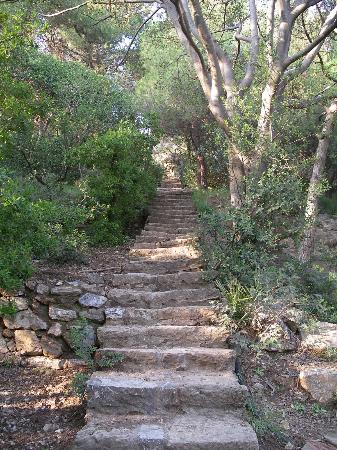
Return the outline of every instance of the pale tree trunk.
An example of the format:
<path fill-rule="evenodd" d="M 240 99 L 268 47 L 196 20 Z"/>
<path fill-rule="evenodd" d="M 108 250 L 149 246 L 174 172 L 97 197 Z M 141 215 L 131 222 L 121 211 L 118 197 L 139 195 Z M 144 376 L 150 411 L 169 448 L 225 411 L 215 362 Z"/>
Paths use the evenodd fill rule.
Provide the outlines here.
<path fill-rule="evenodd" d="M 322 134 L 319 140 L 316 152 L 316 156 L 309 185 L 305 215 L 305 219 L 306 223 L 301 244 L 299 250 L 298 258 L 303 263 L 308 262 L 312 254 L 314 248 L 315 226 L 317 220 L 318 210 L 319 190 L 320 184 L 322 181 L 328 149 L 333 129 L 333 123 L 337 108 L 337 99 L 336 98 L 326 110 L 326 114 L 323 127 Z"/>
<path fill-rule="evenodd" d="M 230 193 L 231 205 L 237 208 L 242 207 L 244 201 L 245 191 L 245 168 L 244 163 L 237 148 L 234 144 L 229 144 L 228 162 L 229 176 L 229 185 Z"/>
<path fill-rule="evenodd" d="M 198 167 L 198 182 L 199 186 L 203 189 L 207 189 L 208 187 L 207 176 L 207 172 L 206 163 L 204 155 L 199 154 L 197 155 Z"/>

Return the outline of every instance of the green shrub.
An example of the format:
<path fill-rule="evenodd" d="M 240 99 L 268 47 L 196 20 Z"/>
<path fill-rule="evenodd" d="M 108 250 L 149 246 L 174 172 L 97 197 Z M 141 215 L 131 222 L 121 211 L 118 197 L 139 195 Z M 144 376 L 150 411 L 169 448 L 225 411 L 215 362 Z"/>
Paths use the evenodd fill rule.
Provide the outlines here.
<path fill-rule="evenodd" d="M 78 231 L 77 227 L 86 220 L 86 215 L 84 210 L 77 207 L 62 205 L 52 201 L 33 201 L 29 190 L 20 188 L 20 180 L 0 170 L 0 287 L 9 290 L 19 287 L 23 280 L 31 276 L 33 272 L 32 258 L 49 258 L 60 261 L 65 261 L 73 259 L 83 252 L 86 244 L 85 236 L 83 232 Z"/>
<path fill-rule="evenodd" d="M 137 223 L 141 218 L 155 192 L 160 175 L 160 170 L 154 163 L 152 157 L 152 148 L 154 141 L 147 135 L 138 131 L 134 125 L 129 123 L 121 123 L 115 130 L 111 130 L 104 134 L 90 139 L 84 144 L 75 149 L 72 157 L 83 169 L 84 176 L 80 186 L 88 209 L 91 213 L 91 221 L 88 231 L 93 244 L 108 244 L 113 245 L 122 242 L 124 234 Z"/>
<path fill-rule="evenodd" d="M 323 195 L 320 199 L 320 207 L 322 211 L 331 215 L 337 215 L 337 192 L 334 192 L 329 195 Z"/>

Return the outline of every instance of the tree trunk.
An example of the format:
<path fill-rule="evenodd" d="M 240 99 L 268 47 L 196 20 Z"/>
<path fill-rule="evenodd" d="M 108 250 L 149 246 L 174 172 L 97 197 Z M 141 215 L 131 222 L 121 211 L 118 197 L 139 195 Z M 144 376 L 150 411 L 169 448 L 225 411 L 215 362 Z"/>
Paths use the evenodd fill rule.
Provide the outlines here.
<path fill-rule="evenodd" d="M 334 116 L 337 110 L 337 100 L 335 99 L 326 110 L 326 116 L 324 122 L 322 133 L 317 146 L 315 162 L 313 168 L 308 191 L 307 201 L 305 215 L 305 222 L 306 222 L 298 257 L 301 262 L 308 262 L 312 254 L 314 247 L 315 228 L 318 212 L 319 188 L 323 176 L 327 154 L 329 144 L 333 129 L 333 122 Z"/>
<path fill-rule="evenodd" d="M 207 176 L 207 172 L 206 163 L 204 155 L 199 154 L 197 155 L 198 167 L 198 182 L 199 186 L 203 189 L 207 189 L 208 187 Z"/>
<path fill-rule="evenodd" d="M 228 166 L 229 174 L 229 182 L 230 198 L 232 206 L 238 208 L 242 207 L 244 201 L 245 191 L 245 168 L 244 163 L 237 148 L 234 144 L 230 144 L 228 156 L 229 160 Z"/>
<path fill-rule="evenodd" d="M 261 101 L 262 99 L 260 113 L 257 130 L 257 142 L 252 160 L 250 163 L 250 170 L 252 171 L 256 170 L 259 174 L 264 171 L 264 163 L 263 158 L 265 151 L 272 140 L 272 121 L 273 105 L 280 79 L 280 73 L 274 70 L 274 74 L 271 78 L 263 91 Z"/>

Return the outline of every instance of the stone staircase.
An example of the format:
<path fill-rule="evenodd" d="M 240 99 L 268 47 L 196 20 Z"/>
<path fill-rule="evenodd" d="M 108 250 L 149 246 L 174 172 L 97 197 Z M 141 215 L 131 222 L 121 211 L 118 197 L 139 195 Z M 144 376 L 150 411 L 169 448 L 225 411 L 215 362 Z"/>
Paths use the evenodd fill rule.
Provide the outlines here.
<path fill-rule="evenodd" d="M 122 274 L 114 274 L 108 294 L 109 304 L 106 310 L 106 324 L 97 331 L 101 347 L 97 354 L 98 359 L 121 352 L 125 357 L 119 370 L 94 373 L 88 383 L 88 401 L 87 424 L 77 435 L 72 450 L 255 450 L 259 448 L 255 433 L 244 419 L 244 406 L 247 394 L 247 388 L 239 384 L 234 371 L 235 354 L 225 346 L 228 336 L 226 331 L 213 325 L 215 317 L 209 303 L 219 297 L 219 292 L 204 282 L 197 252 L 191 245 L 196 222 L 196 214 L 191 197 L 191 192 L 183 189 L 177 180 L 171 179 L 163 183 L 152 206 L 149 220 L 130 253 L 130 259 Z"/>

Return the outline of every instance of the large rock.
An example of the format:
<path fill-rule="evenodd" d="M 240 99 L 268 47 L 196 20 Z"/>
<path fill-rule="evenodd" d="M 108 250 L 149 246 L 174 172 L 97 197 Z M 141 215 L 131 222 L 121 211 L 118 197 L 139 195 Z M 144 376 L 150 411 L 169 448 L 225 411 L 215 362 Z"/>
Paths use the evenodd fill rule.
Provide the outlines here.
<path fill-rule="evenodd" d="M 11 301 L 15 306 L 18 312 L 19 311 L 27 310 L 29 306 L 28 301 L 26 298 L 22 297 L 13 297 Z"/>
<path fill-rule="evenodd" d="M 318 350 L 325 350 L 329 348 L 333 348 L 337 349 L 337 324 L 334 324 L 326 322 L 318 322 L 313 325 L 307 325 L 300 328 L 302 343 L 302 347 Z"/>
<path fill-rule="evenodd" d="M 35 289 L 37 294 L 42 295 L 48 295 L 50 291 L 50 287 L 42 283 L 38 283 L 40 284 L 37 284 L 36 289 Z"/>
<path fill-rule="evenodd" d="M 48 326 L 47 327 L 47 323 L 40 318 L 30 310 L 26 310 L 24 311 L 20 311 L 12 316 L 8 316 L 3 319 L 6 327 L 10 329 L 21 329 L 42 330 L 46 330 Z"/>
<path fill-rule="evenodd" d="M 61 359 L 51 359 L 47 357 L 43 356 L 32 356 L 34 357 L 30 357 L 27 361 L 28 366 L 42 368 L 48 368 L 57 370 L 62 369 L 63 369 L 65 364 L 65 360 Z"/>
<path fill-rule="evenodd" d="M 34 331 L 26 330 L 15 330 L 15 341 L 17 350 L 23 355 L 27 355 L 36 356 L 42 354 L 42 348 L 39 340 L 36 335 Z"/>
<path fill-rule="evenodd" d="M 104 311 L 100 309 L 90 308 L 90 309 L 80 312 L 80 317 L 99 323 L 104 323 L 105 319 Z"/>
<path fill-rule="evenodd" d="M 57 323 L 53 323 L 51 327 L 50 327 L 48 331 L 48 335 L 51 335 L 56 337 L 60 337 L 62 334 L 62 327 L 60 323 L 56 322 Z"/>
<path fill-rule="evenodd" d="M 53 295 L 62 296 L 74 296 L 79 295 L 83 292 L 82 291 L 78 286 L 70 285 L 72 284 L 66 284 L 68 285 L 63 285 L 55 286 L 51 289 L 50 293 Z"/>
<path fill-rule="evenodd" d="M 74 332 L 78 334 L 81 338 L 81 343 L 83 347 L 91 347 L 95 346 L 96 342 L 96 333 L 94 327 L 90 325 L 86 324 L 86 325 L 79 324 L 77 325 L 73 325 L 63 336 L 66 341 L 70 347 L 74 350 L 76 349 L 73 344 L 72 335 Z"/>
<path fill-rule="evenodd" d="M 73 310 L 61 308 L 50 305 L 49 308 L 49 317 L 54 320 L 69 321 L 73 320 L 77 318 L 77 312 Z"/>
<path fill-rule="evenodd" d="M 103 306 L 107 301 L 107 297 L 90 293 L 86 293 L 80 297 L 79 302 L 82 306 L 88 307 L 99 308 Z"/>
<path fill-rule="evenodd" d="M 57 358 L 62 355 L 62 345 L 55 339 L 49 336 L 43 336 L 40 341 L 43 352 L 43 355 L 52 358 Z"/>
<path fill-rule="evenodd" d="M 263 332 L 259 336 L 260 342 L 265 350 L 270 351 L 278 352 L 289 351 L 293 351 L 297 349 L 299 342 L 297 336 L 281 321 L 280 321 L 267 325 Z"/>
<path fill-rule="evenodd" d="M 299 377 L 301 386 L 307 391 L 308 391 L 315 400 L 322 403 L 326 403 L 332 401 L 336 399 L 337 391 L 337 368 L 310 368 L 301 370 Z"/>

